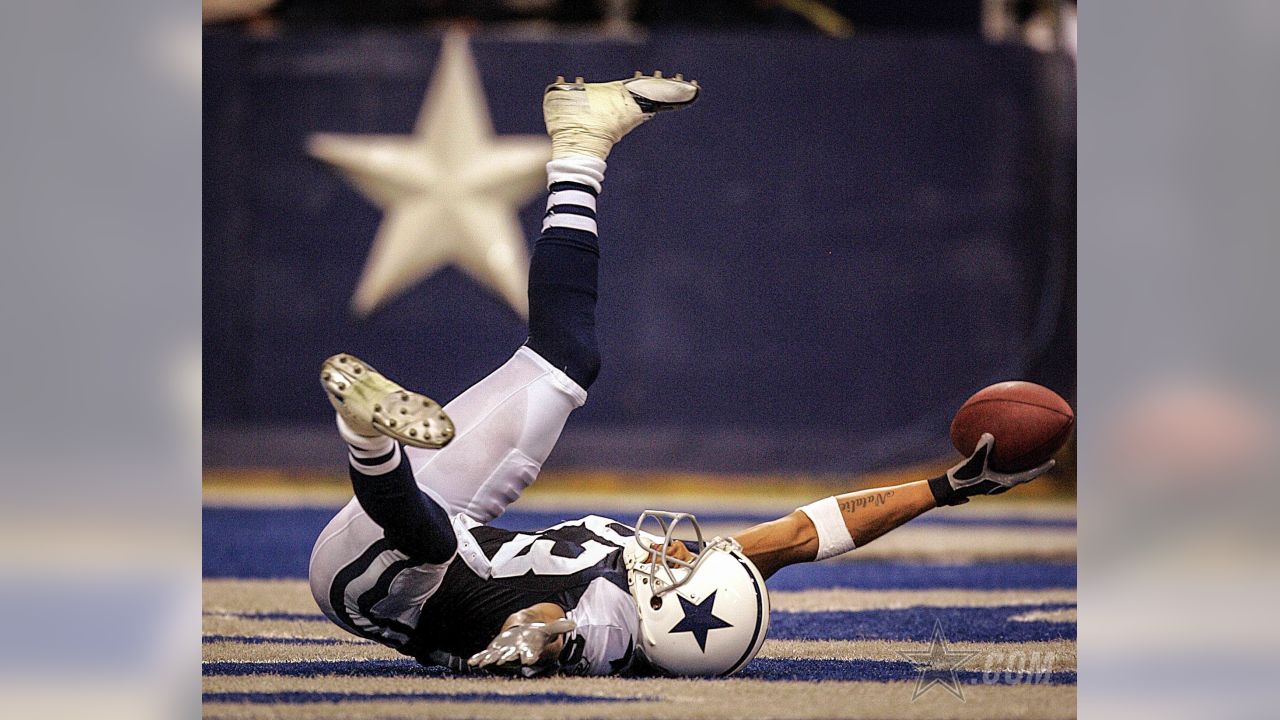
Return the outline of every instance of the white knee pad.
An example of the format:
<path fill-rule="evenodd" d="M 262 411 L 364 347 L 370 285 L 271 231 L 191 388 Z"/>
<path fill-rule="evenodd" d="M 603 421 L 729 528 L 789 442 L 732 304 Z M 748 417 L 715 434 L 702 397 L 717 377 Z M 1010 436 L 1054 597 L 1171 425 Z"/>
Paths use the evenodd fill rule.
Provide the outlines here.
<path fill-rule="evenodd" d="M 837 499 L 833 496 L 822 499 L 799 508 L 803 512 L 811 519 L 817 531 L 819 546 L 815 560 L 822 560 L 843 554 L 855 548 L 855 543 L 845 523 Z"/>

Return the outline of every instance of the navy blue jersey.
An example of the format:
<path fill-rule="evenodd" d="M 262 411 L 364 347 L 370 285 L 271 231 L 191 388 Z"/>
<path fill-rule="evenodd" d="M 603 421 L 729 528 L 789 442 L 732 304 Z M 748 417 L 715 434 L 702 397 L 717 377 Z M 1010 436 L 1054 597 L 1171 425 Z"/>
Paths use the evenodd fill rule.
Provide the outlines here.
<path fill-rule="evenodd" d="M 624 674 L 638 665 L 634 650 L 639 615 L 629 592 L 623 558 L 623 546 L 634 541 L 635 529 L 605 517 L 590 516 L 531 533 L 492 528 L 460 515 L 452 518 L 459 551 L 447 564 L 419 564 L 388 545 L 381 532 L 354 501 L 333 520 L 318 541 L 312 557 L 311 582 L 314 597 L 326 615 L 351 632 L 380 642 L 427 663 L 438 663 L 443 655 L 463 659 L 484 648 L 498 633 L 510 614 L 539 603 L 557 603 L 578 626 L 566 639 L 560 671 L 575 674 Z"/>

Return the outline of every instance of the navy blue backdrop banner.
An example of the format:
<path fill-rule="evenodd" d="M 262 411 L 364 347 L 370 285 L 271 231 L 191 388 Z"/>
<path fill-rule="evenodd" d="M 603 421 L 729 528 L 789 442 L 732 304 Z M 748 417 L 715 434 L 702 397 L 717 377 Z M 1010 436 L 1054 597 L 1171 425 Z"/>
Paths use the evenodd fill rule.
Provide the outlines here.
<path fill-rule="evenodd" d="M 699 79 L 706 91 L 696 107 L 641 128 L 614 150 L 599 213 L 603 248 L 599 324 L 604 367 L 586 406 L 575 413 L 548 465 L 679 470 L 847 473 L 950 456 L 947 429 L 951 415 L 969 394 L 994 381 L 1021 377 L 1045 383 L 1072 399 L 1074 375 L 1074 70 L 1061 58 L 959 36 L 869 37 L 842 41 L 792 34 L 657 34 L 642 43 L 543 41 L 479 34 L 471 42 L 498 134 L 542 133 L 541 89 L 558 74 L 606 79 L 657 68 Z M 207 466 L 341 465 L 342 450 L 315 375 L 323 357 L 345 350 L 444 402 L 505 361 L 526 337 L 526 325 L 502 301 L 453 268 L 428 279 L 361 321 L 348 306 L 381 216 L 342 176 L 304 153 L 311 132 L 409 134 L 440 51 L 441 36 L 397 31 L 310 33 L 256 39 L 236 31 L 207 31 L 204 43 L 204 455 Z M 544 202 L 535 197 L 520 214 L 530 244 L 536 238 Z"/>

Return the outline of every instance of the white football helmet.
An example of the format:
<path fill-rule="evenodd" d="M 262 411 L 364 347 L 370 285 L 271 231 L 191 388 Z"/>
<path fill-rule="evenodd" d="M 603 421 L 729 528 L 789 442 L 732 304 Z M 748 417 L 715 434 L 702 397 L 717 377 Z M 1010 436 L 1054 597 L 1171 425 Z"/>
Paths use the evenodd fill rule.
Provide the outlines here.
<path fill-rule="evenodd" d="M 768 631 L 770 604 L 763 577 L 734 540 L 718 537 L 704 544 L 699 525 L 692 514 L 648 510 L 641 514 L 636 525 L 636 543 L 626 547 L 625 557 L 630 591 L 639 609 L 639 649 L 649 663 L 662 672 L 683 676 L 728 676 L 738 671 L 756 656 Z M 702 549 L 692 562 L 670 557 L 667 552 L 678 524 L 687 519 Z M 660 537 L 642 531 L 645 522 L 656 521 L 661 531 Z M 660 551 L 652 550 L 651 544 L 660 542 Z"/>

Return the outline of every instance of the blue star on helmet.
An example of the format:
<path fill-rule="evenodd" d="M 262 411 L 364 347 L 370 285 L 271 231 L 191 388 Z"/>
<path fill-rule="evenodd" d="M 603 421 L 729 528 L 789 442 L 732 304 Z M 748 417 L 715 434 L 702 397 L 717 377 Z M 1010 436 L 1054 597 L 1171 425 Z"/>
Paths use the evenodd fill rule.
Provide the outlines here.
<path fill-rule="evenodd" d="M 714 602 L 717 592 L 713 592 L 700 603 L 694 604 L 681 596 L 677 596 L 684 614 L 683 618 L 668 633 L 673 634 L 679 632 L 691 632 L 704 654 L 708 631 L 715 629 L 733 627 L 731 624 L 713 614 Z"/>

